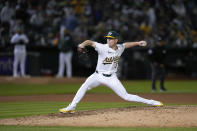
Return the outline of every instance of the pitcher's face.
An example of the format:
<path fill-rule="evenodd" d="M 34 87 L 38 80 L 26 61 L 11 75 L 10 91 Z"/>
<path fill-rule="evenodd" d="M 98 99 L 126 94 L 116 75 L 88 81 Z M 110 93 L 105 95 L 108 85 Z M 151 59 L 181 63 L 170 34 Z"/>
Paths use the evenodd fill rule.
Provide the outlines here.
<path fill-rule="evenodd" d="M 107 42 L 107 44 L 110 45 L 108 46 L 112 48 L 112 47 L 116 46 L 116 45 L 118 41 L 118 39 L 109 39 L 108 37 Z"/>

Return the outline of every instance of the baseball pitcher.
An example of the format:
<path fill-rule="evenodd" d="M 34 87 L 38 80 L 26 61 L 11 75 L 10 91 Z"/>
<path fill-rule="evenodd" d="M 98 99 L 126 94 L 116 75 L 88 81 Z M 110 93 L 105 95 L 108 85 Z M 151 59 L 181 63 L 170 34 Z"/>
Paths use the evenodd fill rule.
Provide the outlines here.
<path fill-rule="evenodd" d="M 161 102 L 153 100 L 145 99 L 136 95 L 128 94 L 127 92 L 121 83 L 118 79 L 116 75 L 117 70 L 118 66 L 118 62 L 120 58 L 121 55 L 125 49 L 130 48 L 136 46 L 145 46 L 148 44 L 144 41 L 134 42 L 126 42 L 122 44 L 117 44 L 118 40 L 118 33 L 114 31 L 110 31 L 105 37 L 107 38 L 107 44 L 103 44 L 89 40 L 87 40 L 82 43 L 78 45 L 78 51 L 84 52 L 83 51 L 84 48 L 89 45 L 93 47 L 98 53 L 98 58 L 96 70 L 92 75 L 88 77 L 86 81 L 85 81 L 77 92 L 72 102 L 65 108 L 59 109 L 60 113 L 74 113 L 77 105 L 83 97 L 85 95 L 86 91 L 96 87 L 101 84 L 105 85 L 111 89 L 119 96 L 123 99 L 127 101 L 130 101 L 139 102 L 155 106 L 164 106 Z"/>

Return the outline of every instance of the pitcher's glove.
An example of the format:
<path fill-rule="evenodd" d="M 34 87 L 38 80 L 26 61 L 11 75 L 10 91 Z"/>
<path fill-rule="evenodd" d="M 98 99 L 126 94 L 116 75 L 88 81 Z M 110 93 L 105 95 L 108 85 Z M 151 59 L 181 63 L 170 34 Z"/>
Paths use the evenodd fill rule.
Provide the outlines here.
<path fill-rule="evenodd" d="M 86 48 L 82 48 L 78 47 L 77 49 L 79 58 L 84 60 L 88 59 L 88 50 Z"/>

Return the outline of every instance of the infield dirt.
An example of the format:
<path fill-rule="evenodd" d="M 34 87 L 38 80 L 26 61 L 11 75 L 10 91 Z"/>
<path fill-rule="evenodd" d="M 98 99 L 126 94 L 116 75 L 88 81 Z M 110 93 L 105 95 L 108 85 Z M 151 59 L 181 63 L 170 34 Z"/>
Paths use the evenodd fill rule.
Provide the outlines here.
<path fill-rule="evenodd" d="M 145 107 L 135 107 L 119 108 L 105 109 L 99 110 L 79 111 L 74 114 L 52 114 L 36 116 L 27 117 L 19 118 L 1 119 L 0 121 L 0 125 L 15 125 L 48 126 L 83 126 L 88 127 L 86 126 L 105 127 L 197 127 L 197 107 L 195 106 L 173 106 L 155 107 L 147 106 Z"/>

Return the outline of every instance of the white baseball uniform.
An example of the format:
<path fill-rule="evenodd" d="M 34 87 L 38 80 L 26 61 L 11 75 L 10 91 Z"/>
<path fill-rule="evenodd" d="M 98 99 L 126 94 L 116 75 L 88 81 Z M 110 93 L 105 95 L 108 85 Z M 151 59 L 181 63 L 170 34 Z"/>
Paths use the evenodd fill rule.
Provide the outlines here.
<path fill-rule="evenodd" d="M 125 45 L 123 44 L 117 44 L 118 49 L 116 50 L 111 49 L 108 44 L 103 44 L 95 42 L 94 43 L 96 47 L 95 49 L 98 53 L 98 59 L 97 63 L 96 72 L 94 73 L 90 76 L 87 79 L 82 85 L 75 96 L 72 102 L 66 109 L 67 110 L 74 110 L 78 102 L 82 99 L 86 92 L 86 91 L 91 89 L 101 84 L 104 85 L 105 85 L 111 89 L 119 96 L 123 99 L 127 101 L 141 102 L 147 104 L 155 105 L 159 103 L 157 101 L 145 99 L 140 97 L 136 95 L 128 94 L 127 92 L 121 83 L 118 79 L 116 75 L 116 72 L 118 67 L 118 63 L 119 59 L 125 48 Z"/>
<path fill-rule="evenodd" d="M 20 75 L 17 72 L 18 67 L 19 63 L 20 65 L 21 76 L 25 76 L 25 67 L 26 51 L 26 45 L 29 41 L 26 35 L 24 34 L 20 34 L 16 33 L 11 39 L 11 43 L 14 44 L 15 44 L 14 49 L 14 56 L 13 71 L 13 76 L 16 77 Z M 25 44 L 23 44 L 20 43 L 22 40 Z"/>

